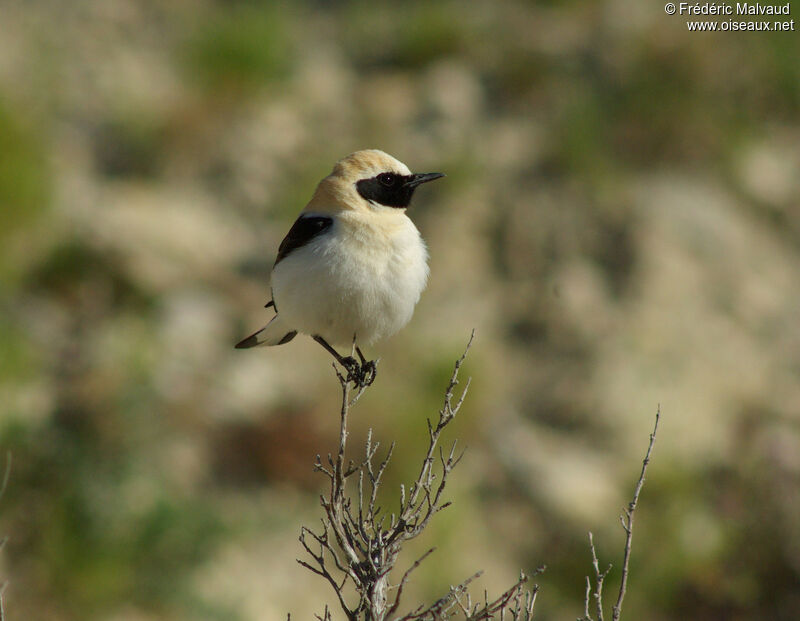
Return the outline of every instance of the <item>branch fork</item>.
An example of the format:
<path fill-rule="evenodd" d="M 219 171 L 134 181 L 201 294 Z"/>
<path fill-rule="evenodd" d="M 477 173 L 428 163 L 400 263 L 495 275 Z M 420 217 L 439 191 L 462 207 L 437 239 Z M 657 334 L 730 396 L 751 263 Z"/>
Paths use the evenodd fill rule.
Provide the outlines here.
<path fill-rule="evenodd" d="M 479 572 L 450 589 L 448 593 L 428 607 L 421 605 L 404 614 L 399 614 L 402 598 L 411 575 L 435 549 L 429 549 L 404 571 L 398 583 L 391 585 L 390 578 L 404 544 L 422 533 L 434 515 L 451 504 L 443 499 L 448 479 L 464 455 L 455 442 L 446 450 L 440 446 L 441 433 L 457 417 L 470 385 L 469 379 L 459 396 L 455 396 L 459 372 L 474 338 L 474 330 L 463 354 L 456 362 L 436 420 L 427 419 L 428 445 L 417 478 L 408 486 L 400 485 L 398 512 L 389 514 L 377 504 L 378 492 L 395 447 L 392 442 L 383 459 L 377 462 L 380 443 L 373 439 L 372 430 L 368 432 L 363 458 L 356 462 L 346 459 L 347 439 L 347 421 L 350 410 L 368 387 L 351 373 L 345 375 L 335 368 L 342 390 L 338 449 L 335 455 L 328 454 L 325 461 L 318 455 L 313 467 L 328 479 L 328 491 L 319 498 L 323 513 L 319 530 L 302 527 L 299 540 L 310 560 L 297 559 L 299 564 L 325 579 L 335 592 L 344 615 L 349 621 L 432 621 L 459 615 L 469 621 L 492 619 L 499 613 L 502 620 L 530 620 L 538 586 L 527 592 L 522 589 L 530 578 L 522 573 L 518 582 L 494 601 L 485 595 L 481 603 L 473 604 L 466 587 L 479 576 Z M 327 607 L 319 620 L 329 621 L 333 618 Z"/>

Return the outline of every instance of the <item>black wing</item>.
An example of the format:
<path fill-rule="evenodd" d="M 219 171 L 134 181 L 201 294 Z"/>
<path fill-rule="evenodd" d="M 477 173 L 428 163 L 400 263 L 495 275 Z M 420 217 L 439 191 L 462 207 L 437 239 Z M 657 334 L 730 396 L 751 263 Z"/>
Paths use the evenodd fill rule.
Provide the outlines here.
<path fill-rule="evenodd" d="M 333 223 L 332 218 L 324 216 L 301 216 L 296 221 L 280 245 L 275 264 L 276 265 L 294 250 L 305 245 L 317 236 L 329 228 Z"/>

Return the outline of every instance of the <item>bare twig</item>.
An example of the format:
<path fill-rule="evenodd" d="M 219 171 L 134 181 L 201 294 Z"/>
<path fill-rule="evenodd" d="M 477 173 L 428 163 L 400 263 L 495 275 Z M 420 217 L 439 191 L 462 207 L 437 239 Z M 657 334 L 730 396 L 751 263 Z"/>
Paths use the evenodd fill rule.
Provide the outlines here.
<path fill-rule="evenodd" d="M 423 560 L 433 553 L 436 548 L 430 548 L 410 567 L 406 571 L 397 587 L 397 593 L 394 602 L 388 611 L 387 616 L 390 616 L 395 613 L 399 605 L 404 587 L 408 580 L 411 573 L 420 566 Z"/>
<path fill-rule="evenodd" d="M 589 609 L 591 597 L 591 581 L 588 575 L 586 577 L 586 585 L 584 603 L 584 615 L 578 621 L 587 620 L 591 620 Z"/>
<path fill-rule="evenodd" d="M 603 621 L 604 617 L 602 603 L 603 605 L 603 587 L 605 579 L 612 567 L 611 563 L 604 571 L 600 572 L 599 563 L 593 539 L 593 534 L 589 531 L 588 536 L 590 549 L 592 557 L 592 562 L 595 578 L 595 588 L 592 597 L 595 602 L 595 606 L 597 617 L 597 621 Z M 588 611 L 589 605 L 589 585 L 587 576 L 587 591 L 585 605 L 585 610 Z M 586 618 L 591 619 L 587 611 Z"/>
<path fill-rule="evenodd" d="M 634 490 L 632 499 L 620 517 L 620 522 L 626 534 L 622 565 L 621 581 L 616 601 L 612 608 L 612 621 L 618 621 L 621 614 L 622 604 L 626 593 L 632 544 L 632 538 L 634 517 L 640 494 L 644 484 L 646 473 L 655 441 L 661 414 L 659 405 L 656 412 L 653 430 L 650 435 L 648 447 L 642 463 L 642 468 Z M 597 621 L 604 621 L 602 591 L 604 581 L 611 568 L 610 563 L 606 570 L 601 572 L 591 531 L 589 533 L 589 545 L 592 556 L 592 562 L 595 578 L 595 588 L 592 592 L 590 579 L 587 575 L 587 581 L 584 605 L 584 615 L 580 621 L 594 621 L 589 612 L 590 598 L 594 598 L 596 607 Z"/>
<path fill-rule="evenodd" d="M 442 597 L 426 608 L 422 609 L 421 608 L 398 619 L 397 621 L 415 621 L 425 619 L 434 619 L 436 620 L 453 616 L 448 614 L 454 607 L 458 606 L 458 599 L 460 595 L 466 592 L 469 584 L 482 575 L 482 570 L 474 574 L 459 584 L 451 587 L 447 594 Z"/>
<path fill-rule="evenodd" d="M 621 582 L 617 600 L 612 609 L 612 621 L 619 621 L 623 600 L 626 592 L 632 541 L 634 517 L 640 494 L 644 484 L 646 472 L 650 461 L 650 457 L 655 443 L 660 417 L 660 404 L 656 413 L 654 427 L 650 437 L 649 444 L 643 461 L 640 475 L 635 488 L 632 500 L 624 511 L 624 515 L 619 517 L 626 534 L 626 539 L 623 558 Z"/>
<path fill-rule="evenodd" d="M 450 504 L 443 497 L 449 475 L 463 457 L 455 442 L 446 451 L 439 444 L 443 431 L 456 417 L 467 393 L 469 380 L 458 398 L 454 396 L 460 370 L 474 338 L 474 330 L 463 354 L 456 362 L 437 419 L 427 421 L 428 446 L 417 477 L 410 486 L 401 485 L 399 506 L 396 513 L 387 513 L 377 504 L 378 492 L 394 449 L 393 442 L 382 459 L 378 458 L 379 443 L 373 440 L 372 430 L 368 432 L 363 459 L 353 462 L 346 459 L 348 433 L 347 424 L 349 410 L 368 387 L 349 374 L 344 375 L 334 366 L 342 389 L 339 442 L 335 455 L 327 455 L 325 462 L 318 454 L 314 467 L 328 479 L 328 491 L 320 499 L 324 514 L 319 532 L 302 527 L 299 540 L 309 560 L 298 560 L 299 564 L 325 579 L 336 593 L 341 608 L 348 620 L 381 621 L 397 614 L 410 576 L 433 551 L 429 550 L 405 571 L 399 583 L 390 585 L 390 576 L 405 542 L 420 535 L 433 516 Z M 491 602 L 485 596 L 483 606 L 473 606 L 467 590 L 468 585 L 479 576 L 480 571 L 451 589 L 448 593 L 428 607 L 421 604 L 395 621 L 435 621 L 460 613 L 466 621 L 476 621 L 493 618 L 496 613 L 509 613 L 511 621 L 530 619 L 537 587 L 532 592 L 522 593 L 528 577 L 523 575 L 513 587 Z M 320 620 L 327 621 L 332 617 L 327 608 Z M 388 594 L 393 589 L 397 589 L 390 604 Z"/>
<path fill-rule="evenodd" d="M 530 592 L 524 593 L 523 587 L 532 577 L 541 573 L 545 570 L 544 565 L 535 571 L 530 577 L 521 572 L 520 577 L 516 583 L 491 603 L 485 595 L 483 607 L 475 607 L 468 618 L 469 621 L 481 621 L 487 619 L 493 619 L 495 614 L 499 612 L 503 615 L 508 609 L 512 602 L 514 606 L 510 611 L 514 619 L 531 619 L 536 596 L 539 586 L 535 584 Z"/>

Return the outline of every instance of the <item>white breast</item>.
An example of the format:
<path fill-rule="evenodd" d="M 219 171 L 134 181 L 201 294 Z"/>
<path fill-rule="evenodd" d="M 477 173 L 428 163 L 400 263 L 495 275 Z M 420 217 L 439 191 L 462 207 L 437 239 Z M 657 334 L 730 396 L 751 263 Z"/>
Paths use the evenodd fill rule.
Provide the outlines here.
<path fill-rule="evenodd" d="M 351 345 L 354 335 L 359 344 L 367 344 L 394 334 L 409 321 L 427 280 L 428 272 L 426 247 L 416 227 L 402 211 L 378 214 L 350 213 L 336 216 L 332 227 L 306 245 L 294 251 L 276 266 L 272 276 L 273 298 L 283 321 L 302 333 L 323 336 L 330 344 Z"/>

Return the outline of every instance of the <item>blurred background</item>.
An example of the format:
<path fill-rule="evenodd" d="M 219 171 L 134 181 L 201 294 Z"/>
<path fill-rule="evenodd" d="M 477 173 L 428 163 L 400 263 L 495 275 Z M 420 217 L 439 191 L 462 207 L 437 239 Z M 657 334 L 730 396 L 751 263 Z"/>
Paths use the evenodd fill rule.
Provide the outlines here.
<path fill-rule="evenodd" d="M 450 370 L 474 327 L 478 333 L 464 372 L 474 381 L 455 433 L 470 449 L 448 488 L 453 502 L 401 562 L 405 567 L 430 545 L 438 547 L 409 585 L 408 607 L 433 599 L 480 568 L 487 571 L 477 587 L 498 594 L 524 570 L 547 564 L 537 605 L 539 619 L 575 619 L 583 610 L 584 576 L 591 570 L 585 532 L 593 530 L 602 562 L 615 563 L 606 590 L 618 582 L 623 536 L 617 517 L 631 495 L 659 403 L 664 418 L 638 513 L 625 619 L 798 619 L 800 612 L 800 51 L 797 33 L 688 33 L 684 19 L 639 1 L 328 2 L 1 0 L 0 22 L 0 451 L 14 454 L 9 486 L 0 504 L 0 533 L 10 539 L 0 555 L 8 619 L 144 621 L 308 619 L 334 599 L 327 584 L 296 565 L 300 524 L 317 525 L 323 478 L 311 472 L 314 455 L 334 450 L 339 390 L 326 353 L 305 337 L 279 348 L 235 352 L 232 345 L 267 320 L 268 277 L 278 244 L 318 182 L 345 153 L 380 147 L 419 171 L 442 170 L 448 177 L 419 191 L 410 212 L 430 247 L 432 277 L 412 322 L 399 336 L 369 351 L 381 358 L 378 379 L 352 414 L 352 447 L 358 450 L 370 426 L 380 440 L 398 442 L 385 497 L 391 503 L 399 483 L 414 477 L 425 442 L 425 417 L 436 414 Z"/>

